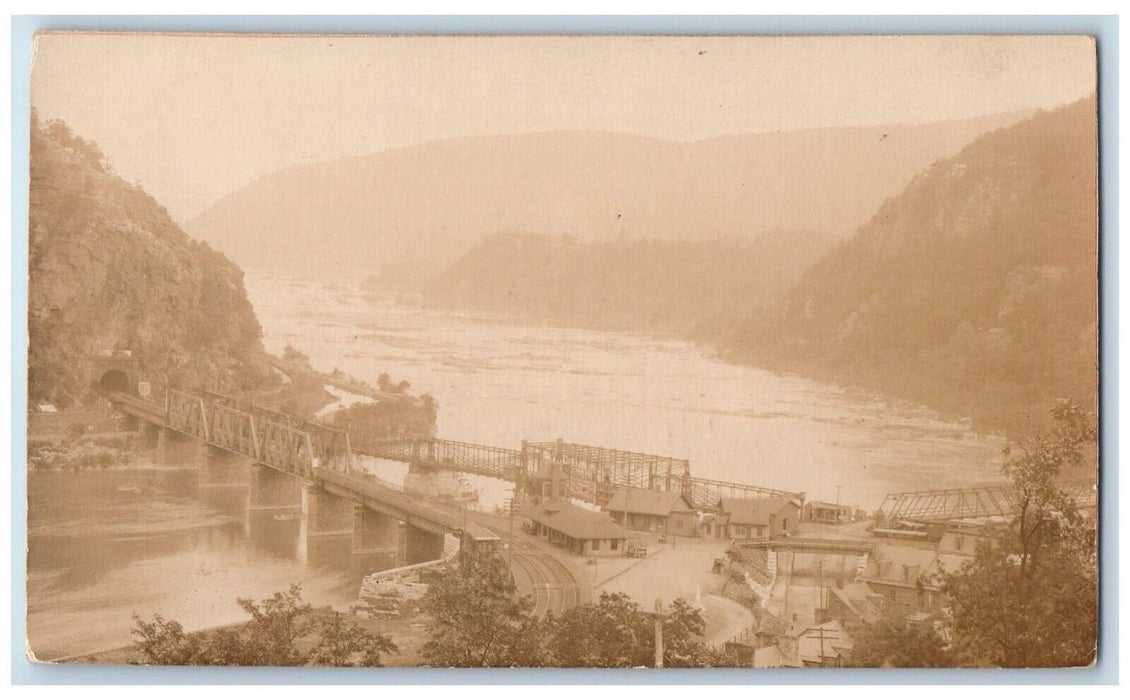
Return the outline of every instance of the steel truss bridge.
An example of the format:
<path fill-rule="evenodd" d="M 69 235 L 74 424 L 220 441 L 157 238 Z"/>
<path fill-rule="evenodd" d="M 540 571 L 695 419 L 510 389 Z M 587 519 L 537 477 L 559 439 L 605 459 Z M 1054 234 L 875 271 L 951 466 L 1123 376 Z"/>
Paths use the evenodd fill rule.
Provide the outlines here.
<path fill-rule="evenodd" d="M 1012 486 L 1005 486 L 892 493 L 886 496 L 879 510 L 888 520 L 931 521 L 950 520 L 975 517 L 1008 516 L 1014 514 L 1018 508 L 1016 494 Z M 1097 487 L 1092 481 L 1066 483 L 1061 486 L 1080 508 L 1095 508 L 1097 501 Z"/>
<path fill-rule="evenodd" d="M 380 436 L 360 431 L 347 431 L 319 422 L 275 411 L 244 400 L 209 392 L 197 394 L 168 388 L 163 406 L 126 393 L 111 393 L 111 399 L 125 412 L 215 447 L 240 455 L 301 479 L 320 482 L 341 481 L 340 488 L 350 488 L 363 472 L 355 469 L 354 456 L 358 454 L 422 466 L 521 482 L 545 473 L 544 466 L 558 466 L 570 483 L 570 494 L 600 504 L 615 488 L 630 487 L 683 493 L 695 508 L 715 511 L 721 498 L 799 497 L 803 494 L 737 483 L 692 477 L 688 460 L 562 442 L 523 443 L 519 450 L 442 439 Z"/>
<path fill-rule="evenodd" d="M 569 476 L 571 485 L 581 484 L 588 488 L 571 489 L 574 495 L 583 497 L 590 493 L 606 493 L 612 488 L 624 487 L 681 492 L 693 506 L 701 510 L 716 510 L 722 498 L 803 497 L 797 493 L 732 482 L 692 477 L 688 460 L 556 441 L 527 443 L 526 448 L 541 460 L 547 460 L 561 465 Z"/>

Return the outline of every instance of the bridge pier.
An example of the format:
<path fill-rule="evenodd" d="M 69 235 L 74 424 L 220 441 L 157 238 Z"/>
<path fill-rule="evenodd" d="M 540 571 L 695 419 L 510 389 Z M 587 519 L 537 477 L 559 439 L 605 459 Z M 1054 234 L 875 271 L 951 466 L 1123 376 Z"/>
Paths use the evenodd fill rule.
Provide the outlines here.
<path fill-rule="evenodd" d="M 246 502 L 246 493 L 251 481 L 252 462 L 249 458 L 209 445 L 204 448 L 204 463 L 199 472 L 197 487 L 205 501 L 226 511 L 237 512 L 243 508 Z"/>
<path fill-rule="evenodd" d="M 303 484 L 304 539 L 306 551 L 305 561 L 315 565 L 325 565 L 343 561 L 351 561 L 354 535 L 354 501 L 331 494 L 315 484 Z"/>
<path fill-rule="evenodd" d="M 431 465 L 426 465 L 417 460 L 409 463 L 408 474 L 404 477 L 404 492 L 430 499 L 453 500 L 460 498 L 462 489 L 462 483 L 459 473 Z"/>
<path fill-rule="evenodd" d="M 445 536 L 429 532 L 410 526 L 405 526 L 405 548 L 404 553 L 407 562 L 431 561 L 441 558 L 444 552 Z"/>
<path fill-rule="evenodd" d="M 256 464 L 251 470 L 250 487 L 248 491 L 248 511 L 301 511 L 303 498 L 301 481 L 297 478 L 261 464 Z"/>
<path fill-rule="evenodd" d="M 297 478 L 261 464 L 254 464 L 249 469 L 250 479 L 245 498 L 245 528 L 248 538 L 258 545 L 282 557 L 296 557 L 302 562 L 307 555 L 303 534 L 302 499 L 302 483 Z"/>
<path fill-rule="evenodd" d="M 353 525 L 351 545 L 352 563 L 354 568 L 366 571 L 394 568 L 401 565 L 406 561 L 406 543 L 409 526 L 405 523 L 373 511 L 359 504 L 353 506 Z"/>
<path fill-rule="evenodd" d="M 165 428 L 160 428 L 157 439 L 157 452 L 162 463 L 167 465 L 184 466 L 198 466 L 204 459 L 204 444 L 184 434 Z"/>
<path fill-rule="evenodd" d="M 163 427 L 152 422 L 139 420 L 139 424 L 137 428 L 137 438 L 139 447 L 144 450 L 155 450 L 159 447 L 161 439 L 160 434 L 164 431 Z"/>

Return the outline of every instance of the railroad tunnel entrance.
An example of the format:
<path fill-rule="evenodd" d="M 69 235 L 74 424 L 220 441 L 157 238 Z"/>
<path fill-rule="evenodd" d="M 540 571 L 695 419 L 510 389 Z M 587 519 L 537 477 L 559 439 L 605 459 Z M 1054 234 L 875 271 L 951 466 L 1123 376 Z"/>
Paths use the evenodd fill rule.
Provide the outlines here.
<path fill-rule="evenodd" d="M 131 388 L 131 382 L 128 376 L 122 371 L 115 369 L 110 369 L 103 373 L 97 385 L 104 391 L 109 392 L 115 392 L 128 393 Z"/>

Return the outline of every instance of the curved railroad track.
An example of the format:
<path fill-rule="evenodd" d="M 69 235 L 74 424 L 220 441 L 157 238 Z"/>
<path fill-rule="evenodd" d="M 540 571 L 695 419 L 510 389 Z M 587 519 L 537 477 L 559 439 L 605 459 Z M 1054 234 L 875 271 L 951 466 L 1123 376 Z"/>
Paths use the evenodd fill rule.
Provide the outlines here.
<path fill-rule="evenodd" d="M 519 594 L 532 596 L 534 604 L 532 614 L 539 619 L 544 619 L 550 613 L 558 617 L 567 610 L 577 605 L 579 601 L 575 577 L 566 567 L 550 555 L 533 546 L 523 543 L 515 543 L 514 551 L 507 553 L 506 558 L 510 565 Z"/>
<path fill-rule="evenodd" d="M 503 553 L 503 557 L 508 563 L 519 595 L 530 597 L 535 605 L 531 613 L 540 620 L 551 614 L 558 616 L 581 603 L 576 577 L 569 568 L 544 549 L 531 543 L 515 540 L 512 544 L 512 549 Z M 502 529 L 484 523 L 480 523 L 505 538 L 506 534 Z"/>

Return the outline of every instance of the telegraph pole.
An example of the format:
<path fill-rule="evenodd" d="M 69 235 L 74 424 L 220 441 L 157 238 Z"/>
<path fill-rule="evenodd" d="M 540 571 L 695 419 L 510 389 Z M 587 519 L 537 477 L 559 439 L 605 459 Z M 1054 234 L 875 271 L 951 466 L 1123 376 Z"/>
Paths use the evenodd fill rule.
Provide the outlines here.
<path fill-rule="evenodd" d="M 655 668 L 663 668 L 664 651 L 663 632 L 663 623 L 662 606 L 661 601 L 657 598 L 655 602 Z"/>
<path fill-rule="evenodd" d="M 513 562 L 514 536 L 514 518 L 515 498 L 517 494 L 517 489 L 516 485 L 511 494 L 511 498 L 509 502 L 509 526 L 508 549 L 508 558 L 511 566 Z"/>

